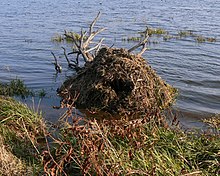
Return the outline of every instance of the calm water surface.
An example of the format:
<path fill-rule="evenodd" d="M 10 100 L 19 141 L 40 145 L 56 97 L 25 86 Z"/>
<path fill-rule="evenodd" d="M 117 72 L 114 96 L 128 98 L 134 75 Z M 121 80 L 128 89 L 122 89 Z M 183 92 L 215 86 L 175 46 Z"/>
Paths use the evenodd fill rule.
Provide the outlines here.
<path fill-rule="evenodd" d="M 43 89 L 47 91 L 47 97 L 41 102 L 41 106 L 46 117 L 50 120 L 57 119 L 61 112 L 52 109 L 52 105 L 59 105 L 59 97 L 56 96 L 56 90 L 61 84 L 65 80 L 65 76 L 73 74 L 70 70 L 66 69 L 66 64 L 63 57 L 58 59 L 64 69 L 63 73 L 57 76 L 55 74 L 54 66 L 52 65 L 53 59 L 51 51 L 61 56 L 62 52 L 61 46 L 65 46 L 65 44 L 56 44 L 51 42 L 51 38 L 57 33 L 63 33 L 64 28 L 67 30 L 80 31 L 81 27 L 86 28 L 96 15 L 99 10 L 103 13 L 97 25 L 109 29 L 100 35 L 105 38 L 105 43 L 109 45 L 113 44 L 117 47 L 121 47 L 130 48 L 134 43 L 121 42 L 123 37 L 135 35 L 137 32 L 145 29 L 146 25 L 156 28 L 163 28 L 171 33 L 176 33 L 181 30 L 191 30 L 196 34 L 200 34 L 209 37 L 216 37 L 218 42 L 212 43 L 206 43 L 198 44 L 191 38 L 166 42 L 160 39 L 158 44 L 149 46 L 150 50 L 145 53 L 144 56 L 161 77 L 171 84 L 179 89 L 180 95 L 176 104 L 176 108 L 182 113 L 183 124 L 191 126 L 199 126 L 198 120 L 202 117 L 201 114 L 220 113 L 220 19 L 220 1 L 210 0 L 171 0 L 173 1 L 161 0 L 137 1 L 131 0 L 113 1 L 95 0 L 83 0 L 79 1 L 71 0 L 62 1 L 54 0 L 1 0 L 0 7 L 0 29 L 1 33 L 0 38 L 0 81 L 6 82 L 17 77 L 24 80 L 28 87 L 36 91 Z M 36 105 L 39 100 L 35 100 Z"/>

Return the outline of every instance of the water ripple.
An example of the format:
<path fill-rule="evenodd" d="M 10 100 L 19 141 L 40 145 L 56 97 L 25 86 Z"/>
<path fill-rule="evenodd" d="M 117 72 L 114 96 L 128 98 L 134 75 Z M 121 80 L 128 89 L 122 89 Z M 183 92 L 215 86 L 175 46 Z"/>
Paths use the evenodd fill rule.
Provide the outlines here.
<path fill-rule="evenodd" d="M 0 80 L 5 82 L 16 77 L 24 79 L 27 85 L 35 89 L 39 89 L 44 88 L 50 90 L 51 86 L 55 90 L 63 82 L 68 71 L 67 70 L 57 77 L 56 77 L 53 64 L 53 58 L 50 53 L 52 51 L 61 57 L 62 53 L 61 47 L 65 44 L 57 45 L 51 42 L 51 38 L 56 33 L 62 33 L 64 29 L 78 31 L 82 28 L 86 28 L 96 15 L 99 10 L 103 13 L 97 25 L 109 28 L 101 35 L 106 38 L 106 43 L 110 45 L 115 44 L 116 47 L 121 47 L 130 48 L 133 43 L 126 43 L 121 41 L 122 37 L 127 36 L 131 36 L 142 30 L 147 26 L 164 28 L 171 33 L 175 33 L 181 30 L 191 30 L 198 34 L 210 37 L 217 37 L 217 43 L 204 43 L 198 44 L 191 38 L 166 42 L 161 41 L 158 45 L 149 45 L 150 49 L 143 55 L 147 60 L 163 79 L 176 87 L 180 90 L 180 96 L 177 102 L 177 106 L 185 111 L 203 112 L 206 111 L 210 113 L 216 112 L 220 113 L 220 83 L 219 79 L 220 71 L 220 52 L 219 48 L 220 44 L 219 40 L 220 34 L 220 2 L 212 0 L 206 0 L 202 1 L 198 0 L 192 1 L 188 0 L 184 1 L 180 0 L 170 1 L 153 0 L 147 1 L 122 0 L 121 2 L 115 0 L 111 1 L 96 0 L 92 1 L 57 1 L 42 0 L 36 1 L 32 0 L 28 1 L 22 0 L 2 0 L 0 6 L 0 30 L 2 34 L 0 36 L 0 57 L 1 61 L 0 70 Z M 62 56 L 59 61 L 65 69 L 65 61 Z M 57 93 L 54 91 L 48 91 L 51 96 Z"/>

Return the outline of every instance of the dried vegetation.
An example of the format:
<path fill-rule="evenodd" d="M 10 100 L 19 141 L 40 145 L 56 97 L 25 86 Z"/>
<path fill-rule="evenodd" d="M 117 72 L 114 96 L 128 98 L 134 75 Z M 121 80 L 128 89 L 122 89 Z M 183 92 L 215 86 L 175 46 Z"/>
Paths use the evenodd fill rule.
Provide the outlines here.
<path fill-rule="evenodd" d="M 17 175 L 15 176 L 29 175 L 31 174 L 31 170 L 30 167 L 29 167 L 17 157 L 11 153 L 11 152 L 5 144 L 4 146 L 4 142 L 1 135 L 0 136 L 0 175 L 2 176 Z"/>
<path fill-rule="evenodd" d="M 218 116 L 209 120 L 208 123 L 213 124 L 215 129 L 218 133 L 211 133 L 185 132 L 174 126 L 170 127 L 165 120 L 166 118 L 159 108 L 154 114 L 146 114 L 140 119 L 130 120 L 122 115 L 120 119 L 108 119 L 96 120 L 96 118 L 87 118 L 80 117 L 71 112 L 75 109 L 70 106 L 68 111 L 58 123 L 51 126 L 46 126 L 39 115 L 35 113 L 24 105 L 10 98 L 0 97 L 0 118 L 1 122 L 0 135 L 1 148 L 0 153 L 0 175 L 44 175 L 59 176 L 64 175 L 68 176 L 73 175 L 107 175 L 111 176 L 124 175 L 180 175 L 184 176 L 189 175 L 220 175 L 220 141 L 218 120 Z M 172 124 L 177 124 L 176 119 L 173 119 Z"/>
<path fill-rule="evenodd" d="M 103 176 L 107 175 L 111 176 L 132 175 L 179 175 L 183 176 L 190 175 L 216 175 L 220 174 L 220 144 L 219 135 L 206 133 L 202 134 L 196 133 L 188 133 L 176 128 L 170 128 L 164 121 L 164 116 L 159 113 L 153 117 L 149 118 L 150 114 L 140 120 L 128 120 L 126 119 L 97 121 L 96 119 L 87 119 L 73 116 L 65 122 L 60 130 L 60 135 L 54 141 L 55 144 L 45 156 L 45 173 L 53 175 L 98 175 Z"/>
<path fill-rule="evenodd" d="M 174 127 L 171 128 L 166 122 L 165 110 L 173 104 L 176 94 L 176 90 L 162 80 L 146 62 L 141 56 L 146 49 L 146 44 L 150 35 L 147 29 L 137 45 L 128 50 L 119 48 L 103 47 L 100 42 L 90 50 L 88 45 L 84 47 L 84 42 L 90 43 L 89 39 L 91 34 L 97 34 L 91 30 L 98 18 L 97 16 L 90 27 L 89 36 L 85 37 L 87 33 L 81 32 L 81 36 L 78 40 L 73 36 L 75 50 L 70 54 L 77 54 L 76 61 L 72 61 L 74 65 L 72 68 L 76 69 L 76 74 L 65 81 L 58 92 L 62 98 L 61 107 L 67 107 L 66 120 L 62 119 L 62 124 L 59 128 L 60 132 L 57 138 L 48 133 L 48 137 L 52 138 L 54 142 L 54 147 L 48 148 L 48 151 L 44 153 L 44 170 L 49 175 L 99 175 L 101 176 L 136 175 L 216 175 L 220 174 L 220 145 L 219 134 L 215 134 L 185 133 L 179 129 Z M 88 112 L 86 118 L 79 117 L 73 113 L 75 108 L 82 109 Z M 85 64 L 82 68 L 78 68 L 78 64 L 79 54 L 83 57 Z M 70 60 L 64 49 L 64 54 L 69 66 Z M 134 50 L 138 49 L 141 47 L 139 54 L 131 54 Z M 178 124 L 175 117 L 172 124 Z M 82 53 L 86 53 L 90 56 L 85 55 Z M 89 53 L 93 50 L 93 54 Z"/>
<path fill-rule="evenodd" d="M 164 109 L 168 107 L 173 103 L 176 92 L 174 88 L 164 82 L 146 62 L 143 58 L 136 55 L 130 54 L 126 49 L 102 48 L 92 62 L 86 64 L 84 68 L 74 76 L 65 81 L 59 91 L 59 95 L 63 98 L 63 103 L 68 104 L 73 104 L 78 109 L 87 109 L 94 112 L 107 112 L 113 115 L 129 115 L 129 117 L 139 116 L 148 113 L 154 113 L 156 108 Z"/>
<path fill-rule="evenodd" d="M 68 111 L 63 116 L 58 123 L 47 127 L 39 114 L 35 113 L 26 106 L 10 98 L 0 97 L 0 157 L 0 175 L 44 175 L 53 176 L 88 175 L 111 176 L 134 175 L 179 175 L 184 176 L 195 175 L 220 175 L 220 149 L 219 120 L 211 119 L 207 121 L 218 133 L 212 133 L 184 132 L 175 126 L 169 126 L 166 121 L 165 111 L 173 102 L 176 95 L 176 90 L 164 82 L 145 61 L 141 56 L 146 49 L 146 45 L 149 35 L 145 32 L 145 37 L 135 46 L 128 50 L 106 47 L 101 47 L 102 39 L 90 49 L 89 45 L 93 37 L 104 29 L 93 31 L 93 27 L 99 16 L 99 14 L 90 26 L 88 34 L 82 31 L 78 39 L 74 34 L 64 34 L 73 40 L 74 45 L 72 53 L 67 54 L 64 47 L 64 54 L 69 66 L 76 70 L 76 75 L 66 80 L 58 92 L 63 99 L 61 103 L 61 107 L 67 107 Z M 76 108 L 86 109 L 90 114 L 85 118 L 73 113 Z M 81 68 L 78 61 L 81 56 L 86 64 Z M 100 119 L 97 114 L 90 116 L 95 112 L 105 112 Z M 76 61 L 69 59 L 69 55 L 76 55 Z M 142 46 L 138 54 L 130 53 Z M 178 124 L 175 117 L 171 124 Z M 56 56 L 53 54 L 56 62 Z"/>
<path fill-rule="evenodd" d="M 150 35 L 152 34 L 154 30 L 147 30 L 142 34 L 143 38 L 138 44 L 129 49 L 112 48 L 106 46 L 102 48 L 102 38 L 99 43 L 92 47 L 90 45 L 93 39 L 96 35 L 104 30 L 104 27 L 94 31 L 93 28 L 99 17 L 100 12 L 91 24 L 88 32 L 82 30 L 80 38 L 77 38 L 73 35 L 69 36 L 65 32 L 65 36 L 72 39 L 74 44 L 72 53 L 66 54 L 66 49 L 64 49 L 64 54 L 69 66 L 77 71 L 77 73 L 64 82 L 58 92 L 58 93 L 62 98 L 62 106 L 73 106 L 78 109 L 87 110 L 85 112 L 100 113 L 106 117 L 106 113 L 114 117 L 119 116 L 128 115 L 130 119 L 137 118 L 148 113 L 154 114 L 157 110 L 157 108 L 163 110 L 170 106 L 174 101 L 176 94 L 176 89 L 164 82 L 146 62 L 142 55 L 146 50 L 146 44 Z M 85 63 L 83 67 L 79 68 L 78 61 L 81 55 Z M 76 59 L 71 63 L 68 57 L 69 54 L 76 54 Z M 132 52 L 137 49 L 141 48 L 139 53 L 133 54 Z M 158 30 L 160 34 L 162 31 L 163 30 Z"/>

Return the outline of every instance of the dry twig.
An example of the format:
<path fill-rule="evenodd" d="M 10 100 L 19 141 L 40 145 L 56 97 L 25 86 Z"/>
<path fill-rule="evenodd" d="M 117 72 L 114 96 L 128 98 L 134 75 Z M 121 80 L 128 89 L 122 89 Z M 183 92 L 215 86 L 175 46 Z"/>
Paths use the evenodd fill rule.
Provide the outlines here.
<path fill-rule="evenodd" d="M 73 50 L 70 54 L 69 52 L 68 55 L 75 54 L 77 54 L 76 59 L 76 61 L 74 61 L 73 60 L 74 64 L 71 64 L 66 54 L 67 53 L 65 53 L 65 57 L 69 65 L 70 66 L 75 68 L 78 67 L 79 61 L 79 56 L 81 55 L 83 58 L 85 62 L 89 62 L 93 61 L 94 58 L 98 52 L 101 46 L 104 39 L 102 38 L 94 47 L 90 47 L 90 44 L 94 43 L 92 41 L 96 35 L 105 30 L 105 28 L 101 28 L 95 31 L 93 31 L 94 26 L 100 16 L 100 12 L 99 12 L 95 19 L 94 19 L 90 25 L 89 32 L 88 32 L 81 30 L 81 34 L 79 39 L 71 33 L 65 32 L 66 39 L 67 38 L 73 39 L 72 40 L 74 44 Z M 94 54 L 91 53 L 94 52 Z M 65 52 L 65 50 L 63 51 Z"/>
<path fill-rule="evenodd" d="M 142 47 L 141 51 L 136 55 L 140 56 L 145 52 L 147 48 L 146 47 L 147 42 L 149 37 L 148 32 L 148 26 L 145 32 L 145 38 L 136 45 L 129 49 L 128 51 L 129 53 L 142 46 Z"/>

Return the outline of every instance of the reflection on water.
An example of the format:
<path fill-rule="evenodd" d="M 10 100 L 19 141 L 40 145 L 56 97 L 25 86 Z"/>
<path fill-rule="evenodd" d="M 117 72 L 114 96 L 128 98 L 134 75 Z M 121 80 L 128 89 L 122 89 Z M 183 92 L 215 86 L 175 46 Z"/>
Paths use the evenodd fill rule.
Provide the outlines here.
<path fill-rule="evenodd" d="M 66 75 L 70 75 L 72 72 L 66 69 L 57 78 L 52 64 L 53 58 L 50 53 L 52 51 L 58 55 L 62 55 L 62 49 L 60 49 L 63 44 L 55 44 L 51 42 L 51 38 L 57 33 L 62 33 L 64 29 L 78 31 L 82 28 L 86 28 L 96 15 L 98 11 L 102 12 L 101 18 L 97 25 L 109 29 L 102 34 L 105 39 L 105 43 L 119 47 L 124 47 L 129 48 L 133 43 L 121 42 L 123 37 L 135 35 L 138 31 L 142 31 L 147 25 L 156 28 L 158 27 L 174 33 L 181 30 L 191 30 L 198 34 L 210 37 L 216 37 L 218 42 L 212 43 L 205 43 L 199 44 L 190 39 L 184 40 L 172 40 L 168 42 L 162 41 L 158 44 L 149 46 L 150 50 L 145 53 L 144 56 L 161 77 L 181 91 L 176 106 L 180 111 L 196 115 L 204 112 L 211 113 L 220 113 L 220 52 L 219 47 L 220 29 L 220 3 L 213 0 L 195 1 L 185 0 L 187 1 L 177 0 L 172 1 L 156 0 L 144 1 L 124 0 L 119 2 L 114 0 L 110 1 L 97 0 L 91 1 L 85 0 L 79 1 L 37 0 L 12 0 L 10 1 L 2 0 L 0 6 L 0 29 L 1 33 L 0 38 L 0 80 L 6 82 L 17 77 L 24 80 L 29 87 L 35 90 L 45 89 L 48 93 L 47 98 L 42 102 L 42 106 L 48 110 L 52 105 L 59 103 L 59 99 L 56 95 L 56 90 L 64 80 Z M 65 69 L 67 65 L 63 57 L 58 59 Z M 54 116 L 48 113 L 48 118 Z M 200 115 L 195 117 L 200 119 Z"/>

